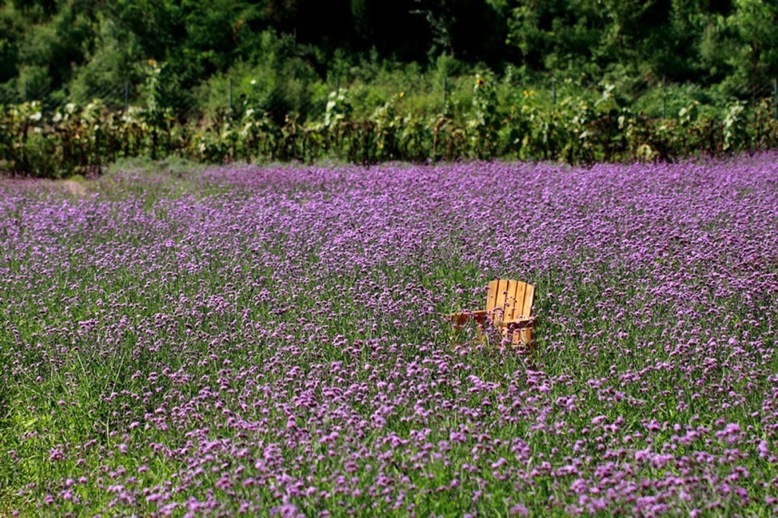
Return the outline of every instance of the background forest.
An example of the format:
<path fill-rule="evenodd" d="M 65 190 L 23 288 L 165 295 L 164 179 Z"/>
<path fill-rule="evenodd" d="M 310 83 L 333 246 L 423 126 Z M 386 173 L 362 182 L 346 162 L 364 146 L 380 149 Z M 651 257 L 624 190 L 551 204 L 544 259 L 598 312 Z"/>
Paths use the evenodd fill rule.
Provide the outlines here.
<path fill-rule="evenodd" d="M 309 159 L 331 155 L 353 161 L 504 156 L 578 161 L 662 158 L 703 150 L 713 152 L 771 146 L 776 137 L 775 119 L 778 67 L 778 0 L 336 0 L 27 0 L 0 0 L 0 112 L 0 169 L 34 172 L 55 166 L 32 163 L 48 155 L 80 165 L 136 154 L 178 154 L 211 162 L 238 158 Z M 34 138 L 70 120 L 71 127 L 51 133 L 68 141 L 51 150 Z M 85 142 L 81 131 L 88 133 L 91 149 L 71 150 L 69 141 Z M 654 124 L 658 119 L 674 121 L 672 126 Z M 122 120 L 105 120 L 122 111 Z"/>
<path fill-rule="evenodd" d="M 232 79 L 235 98 L 253 96 L 280 117 L 293 110 L 304 114 L 316 99 L 320 82 L 362 82 L 377 85 L 375 96 L 381 97 L 381 85 L 404 83 L 430 72 L 460 76 L 481 68 L 531 82 L 534 73 L 550 74 L 586 85 L 662 80 L 713 87 L 722 95 L 749 96 L 754 89 L 767 88 L 778 73 L 778 4 L 773 0 L 395 0 L 214 0 L 206 2 L 185 0 L 3 0 L 0 13 L 0 99 L 10 101 L 66 98 L 83 103 L 96 97 L 119 104 L 141 94 L 149 58 L 164 65 L 163 76 L 170 103 L 205 108 L 224 102 L 225 81 Z"/>

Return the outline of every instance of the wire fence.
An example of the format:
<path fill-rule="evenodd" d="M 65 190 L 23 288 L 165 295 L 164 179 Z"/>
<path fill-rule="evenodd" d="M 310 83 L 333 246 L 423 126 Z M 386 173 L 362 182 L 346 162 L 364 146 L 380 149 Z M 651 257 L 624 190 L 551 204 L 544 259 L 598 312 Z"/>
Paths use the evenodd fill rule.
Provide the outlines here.
<path fill-rule="evenodd" d="M 640 78 L 621 80 L 612 93 L 619 98 L 620 105 L 629 107 L 636 111 L 642 111 L 655 118 L 667 118 L 677 116 L 680 109 L 694 102 L 713 108 L 725 108 L 735 103 L 753 107 L 768 103 L 773 106 L 773 117 L 778 119 L 778 80 L 774 79 L 759 82 L 741 81 L 729 81 L 725 83 L 703 82 L 675 82 L 662 77 L 656 78 Z M 607 81 L 580 83 L 569 81 L 561 81 L 550 78 L 546 93 L 551 104 L 555 105 L 566 97 L 579 97 L 584 91 L 593 101 L 608 89 Z"/>
<path fill-rule="evenodd" d="M 556 107 L 566 100 L 585 98 L 595 102 L 608 93 L 617 97 L 619 105 L 641 112 L 652 118 L 676 117 L 681 109 L 694 103 L 714 109 L 722 109 L 737 101 L 747 107 L 770 104 L 772 117 L 778 120 L 778 80 L 729 82 L 725 84 L 703 83 L 677 83 L 661 77 L 620 80 L 614 91 L 610 92 L 606 81 L 586 83 L 557 79 L 550 75 L 543 80 L 528 82 L 514 81 L 512 85 L 518 95 L 530 88 L 546 104 Z M 292 103 L 277 92 L 272 92 L 261 102 L 250 99 L 231 81 L 217 95 L 211 94 L 207 106 L 190 93 L 180 93 L 167 98 L 167 106 L 180 122 L 195 122 L 205 117 L 238 117 L 249 108 L 262 111 L 280 125 L 289 117 L 297 117 L 301 123 L 323 120 L 328 99 L 311 96 L 298 96 Z M 53 113 L 65 109 L 68 104 L 84 104 L 83 99 L 97 100 L 108 110 L 121 111 L 133 106 L 146 106 L 144 85 L 126 82 L 91 87 L 88 94 L 71 95 L 62 91 L 28 85 L 18 90 L 0 89 L 0 105 L 6 106 L 33 101 L 39 102 L 43 112 Z M 425 95 L 436 96 L 440 113 L 445 111 L 451 98 L 454 79 L 443 77 L 441 84 L 430 87 L 429 80 L 423 81 L 431 91 Z M 326 90 L 337 91 L 349 88 L 351 81 L 347 76 L 329 82 Z"/>
<path fill-rule="evenodd" d="M 344 79 L 296 91 L 283 83 L 270 82 L 271 88 L 236 88 L 230 80 L 209 83 L 210 90 L 186 91 L 169 95 L 174 89 L 150 79 L 141 85 L 124 82 L 89 91 L 91 100 L 42 89 L 0 93 L 0 143 L 0 172 L 55 178 L 75 174 L 91 174 L 119 158 L 145 156 L 156 159 L 173 155 L 205 163 L 251 162 L 265 160 L 312 162 L 324 158 L 367 164 L 392 160 L 421 162 L 504 157 L 522 160 L 559 160 L 574 164 L 610 161 L 669 160 L 687 156 L 719 156 L 730 153 L 778 147 L 777 83 L 708 85 L 672 83 L 663 78 L 586 84 L 550 77 L 523 82 L 521 78 L 498 79 L 488 73 L 474 77 L 437 77 L 432 74 L 405 75 L 389 85 Z"/>

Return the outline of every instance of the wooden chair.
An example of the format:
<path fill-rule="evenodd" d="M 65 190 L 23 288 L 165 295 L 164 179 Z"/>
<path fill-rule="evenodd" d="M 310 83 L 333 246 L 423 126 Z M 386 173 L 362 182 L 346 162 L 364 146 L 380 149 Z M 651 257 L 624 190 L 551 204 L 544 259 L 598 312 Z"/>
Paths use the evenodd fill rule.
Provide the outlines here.
<path fill-rule="evenodd" d="M 505 279 L 498 279 L 490 282 L 488 286 L 488 292 L 485 310 L 468 311 L 448 314 L 457 331 L 471 318 L 477 322 L 481 338 L 488 321 L 500 331 L 504 339 L 510 340 L 511 344 L 516 347 L 530 348 L 532 341 L 532 332 L 536 319 L 532 314 L 535 286 L 521 281 Z"/>

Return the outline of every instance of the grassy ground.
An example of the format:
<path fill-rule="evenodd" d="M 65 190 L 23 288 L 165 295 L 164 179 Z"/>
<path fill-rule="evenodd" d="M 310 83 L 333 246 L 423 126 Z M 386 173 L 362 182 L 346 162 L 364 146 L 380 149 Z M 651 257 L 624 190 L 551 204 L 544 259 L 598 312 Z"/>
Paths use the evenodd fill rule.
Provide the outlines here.
<path fill-rule="evenodd" d="M 577 168 L 522 164 L 474 163 L 441 166 L 192 168 L 173 162 L 157 169 L 128 164 L 100 178 L 58 183 L 2 180 L 0 192 L 0 515 L 230 515 L 234 514 L 403 515 L 739 514 L 768 516 L 778 512 L 778 358 L 775 353 L 778 274 L 778 187 L 774 153 L 716 162 Z M 524 355 L 493 340 L 479 344 L 472 328 L 457 336 L 440 314 L 484 305 L 486 283 L 494 277 L 521 278 L 537 285 L 537 350 Z"/>

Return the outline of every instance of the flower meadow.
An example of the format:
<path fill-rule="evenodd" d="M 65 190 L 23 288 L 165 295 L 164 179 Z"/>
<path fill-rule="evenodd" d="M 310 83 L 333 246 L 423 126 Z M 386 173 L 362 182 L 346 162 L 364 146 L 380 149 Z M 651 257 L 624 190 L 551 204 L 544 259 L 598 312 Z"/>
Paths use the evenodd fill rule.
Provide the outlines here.
<path fill-rule="evenodd" d="M 223 167 L 176 175 L 125 170 L 89 182 L 79 190 L 61 190 L 56 183 L 3 180 L 0 189 L 0 515 L 115 516 L 324 516 L 773 515 L 778 511 L 778 358 L 775 353 L 778 317 L 778 154 L 769 153 L 712 161 L 577 168 L 545 164 L 473 163 L 438 165 Z M 471 326 L 455 333 L 443 313 L 484 307 L 488 280 L 500 277 L 523 279 L 537 286 L 535 348 L 517 351 L 490 337 L 481 342 Z"/>

